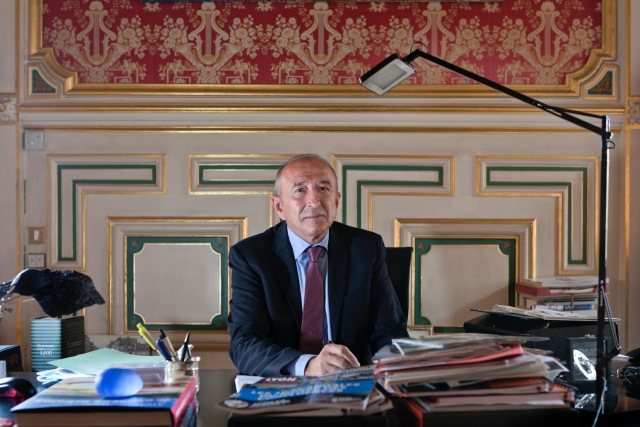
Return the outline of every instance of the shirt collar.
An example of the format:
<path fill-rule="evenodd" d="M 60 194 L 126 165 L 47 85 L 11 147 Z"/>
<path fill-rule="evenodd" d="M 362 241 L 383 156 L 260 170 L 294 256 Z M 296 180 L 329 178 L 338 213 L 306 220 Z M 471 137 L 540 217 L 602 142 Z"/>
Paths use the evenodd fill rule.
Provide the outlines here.
<path fill-rule="evenodd" d="M 292 247 L 295 259 L 297 260 L 302 253 L 311 245 L 303 239 L 298 236 L 294 233 L 287 227 L 288 236 Z M 322 246 L 328 251 L 329 232 L 327 232 L 324 238 L 317 244 L 311 246 Z"/>

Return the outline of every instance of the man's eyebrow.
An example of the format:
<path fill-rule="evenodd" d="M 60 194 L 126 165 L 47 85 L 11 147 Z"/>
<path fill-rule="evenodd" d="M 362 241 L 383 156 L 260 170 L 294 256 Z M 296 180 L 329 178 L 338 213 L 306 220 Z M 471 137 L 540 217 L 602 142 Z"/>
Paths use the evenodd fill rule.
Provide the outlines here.
<path fill-rule="evenodd" d="M 294 187 L 298 186 L 303 185 L 307 182 L 305 181 L 296 181 L 298 182 L 294 182 L 293 185 Z"/>

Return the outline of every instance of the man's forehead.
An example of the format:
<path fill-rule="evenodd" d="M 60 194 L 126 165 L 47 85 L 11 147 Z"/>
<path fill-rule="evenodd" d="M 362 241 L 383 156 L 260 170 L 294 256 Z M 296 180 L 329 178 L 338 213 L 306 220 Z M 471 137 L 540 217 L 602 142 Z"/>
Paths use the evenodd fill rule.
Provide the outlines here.
<path fill-rule="evenodd" d="M 306 165 L 303 167 L 291 167 L 284 170 L 283 177 L 293 182 L 307 182 L 311 181 L 332 182 L 332 170 L 325 168 L 327 167 Z"/>
<path fill-rule="evenodd" d="M 333 184 L 331 180 L 329 179 L 318 179 L 320 180 L 312 179 L 310 180 L 304 179 L 300 180 L 293 181 L 292 185 L 295 186 L 299 186 L 306 185 L 312 182 L 317 183 L 315 184 L 331 185 Z"/>

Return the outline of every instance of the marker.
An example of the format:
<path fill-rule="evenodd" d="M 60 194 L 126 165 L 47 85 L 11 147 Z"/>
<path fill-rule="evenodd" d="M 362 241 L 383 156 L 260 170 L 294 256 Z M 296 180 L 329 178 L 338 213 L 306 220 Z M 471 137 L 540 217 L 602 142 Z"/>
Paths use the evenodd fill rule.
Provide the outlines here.
<path fill-rule="evenodd" d="M 160 333 L 160 338 L 155 342 L 157 343 L 159 347 L 161 342 L 170 356 L 168 360 L 179 361 L 179 357 L 172 344 L 168 336 L 166 336 L 166 335 L 162 329 L 159 329 Z"/>
<path fill-rule="evenodd" d="M 156 351 L 159 355 L 165 357 L 155 344 L 152 337 L 146 328 L 141 323 L 137 323 L 138 332 L 151 348 L 152 350 Z"/>
<path fill-rule="evenodd" d="M 187 353 L 189 353 L 189 344 L 190 332 L 188 331 L 185 337 L 182 348 L 182 354 L 180 360 L 182 362 L 186 362 L 184 361 L 189 360 L 186 357 Z"/>

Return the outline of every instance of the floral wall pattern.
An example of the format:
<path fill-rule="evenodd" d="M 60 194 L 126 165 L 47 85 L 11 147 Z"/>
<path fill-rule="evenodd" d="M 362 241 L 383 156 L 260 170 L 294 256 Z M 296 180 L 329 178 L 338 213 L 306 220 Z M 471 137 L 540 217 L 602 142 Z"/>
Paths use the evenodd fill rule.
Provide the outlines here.
<path fill-rule="evenodd" d="M 206 2 L 151 3 L 134 0 L 42 0 L 42 47 L 52 49 L 57 62 L 65 68 L 77 72 L 78 83 L 272 85 L 355 85 L 363 73 L 392 53 L 406 54 L 413 48 L 426 49 L 432 54 L 504 85 L 563 85 L 566 75 L 585 66 L 592 50 L 603 48 L 602 2 L 594 0 L 510 0 L 495 3 L 423 2 Z M 474 82 L 426 61 L 417 61 L 412 64 L 419 70 L 408 82 L 418 85 L 466 85 Z"/>

